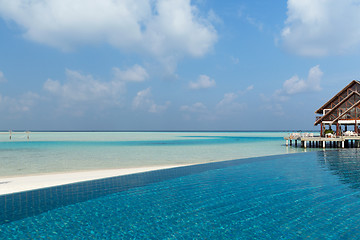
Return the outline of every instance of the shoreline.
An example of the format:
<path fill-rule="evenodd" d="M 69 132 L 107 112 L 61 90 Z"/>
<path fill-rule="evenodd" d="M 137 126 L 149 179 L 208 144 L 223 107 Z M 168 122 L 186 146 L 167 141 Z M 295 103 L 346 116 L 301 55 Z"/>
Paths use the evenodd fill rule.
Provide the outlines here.
<path fill-rule="evenodd" d="M 45 173 L 36 175 L 16 176 L 0 177 L 0 196 L 10 194 L 57 186 L 88 181 L 101 179 L 147 172 L 166 169 L 189 166 L 200 164 L 212 163 L 235 160 L 270 156 L 294 154 L 299 152 L 287 152 L 289 153 L 277 154 L 271 154 L 258 156 L 246 157 L 236 159 L 216 161 L 195 163 L 188 164 L 166 165 L 128 168 L 109 169 L 97 170 L 90 170 L 70 172 Z"/>
<path fill-rule="evenodd" d="M 56 173 L 37 175 L 33 175 L 12 177 L 0 177 L 0 196 L 15 193 L 22 192 L 44 188 L 52 187 L 69 184 L 100 179 L 133 174 L 146 172 L 158 170 L 167 169 L 185 166 L 192 166 L 190 165 L 169 165 L 167 166 L 139 167 L 137 168 L 126 168 L 118 169 L 102 170 L 82 171 L 78 172 Z"/>
<path fill-rule="evenodd" d="M 112 132 L 104 134 L 95 134 L 86 132 L 79 134 L 75 133 L 51 135 L 47 134 L 42 135 L 36 132 L 29 142 L 34 142 L 37 151 L 34 151 L 41 157 L 38 161 L 37 154 L 30 154 L 28 162 L 17 171 L 21 158 L 28 159 L 27 149 L 31 149 L 33 145 L 9 145 L 5 145 L 4 164 L 9 163 L 8 169 L 4 168 L 0 175 L 0 196 L 15 193 L 88 181 L 147 172 L 158 170 L 202 164 L 226 161 L 295 153 L 301 152 L 305 150 L 283 147 L 283 134 L 279 133 L 273 134 L 266 133 L 218 134 L 200 134 L 196 135 L 192 134 L 141 134 L 137 133 L 131 134 L 116 134 Z M 142 144 L 127 146 L 117 149 L 110 144 L 109 151 L 100 144 L 95 150 L 91 145 L 71 148 L 70 154 L 64 150 L 66 146 L 60 146 L 52 145 L 47 148 L 42 145 L 36 145 L 35 142 L 47 142 L 58 141 L 62 142 L 73 141 L 86 142 L 90 140 L 104 142 L 106 148 L 106 142 L 141 142 Z M 179 144 L 171 144 L 166 149 L 165 155 L 157 154 L 165 148 L 160 144 L 175 140 L 190 141 L 184 148 Z M 215 144 L 207 144 L 206 140 L 214 138 L 222 139 L 229 136 L 236 139 L 231 141 L 220 141 Z M 19 154 L 19 158 L 12 162 L 13 152 L 24 147 L 26 151 Z M 33 171 L 42 169 L 42 164 L 46 164 L 54 153 L 54 159 L 49 168 L 44 167 L 43 171 Z M 98 158 L 103 157 L 102 150 L 108 151 L 104 158 L 104 165 L 96 163 Z M 266 138 L 242 142 L 234 141 L 238 138 Z M 205 141 L 205 144 L 193 145 L 194 140 Z M 21 139 L 13 138 L 14 142 L 28 142 Z M 81 168 L 85 164 L 90 164 L 88 169 Z M 76 161 L 77 165 L 71 166 L 72 161 Z M 117 164 L 117 161 L 124 161 L 124 164 Z M 44 148 L 48 152 L 39 152 Z M 150 159 L 145 161 L 139 161 L 139 159 Z M 145 146 L 148 151 L 142 151 Z M 142 153 L 135 155 L 131 152 Z M 116 156 L 123 156 L 118 160 Z M 29 164 L 36 163 L 34 167 Z"/>

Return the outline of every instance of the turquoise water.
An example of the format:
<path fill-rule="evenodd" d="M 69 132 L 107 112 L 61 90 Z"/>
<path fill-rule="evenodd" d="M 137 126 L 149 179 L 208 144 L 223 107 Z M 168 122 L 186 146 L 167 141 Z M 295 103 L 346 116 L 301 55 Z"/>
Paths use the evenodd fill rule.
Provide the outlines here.
<path fill-rule="evenodd" d="M 358 228 L 360 221 L 360 151 L 356 149 L 324 151 L 258 158 L 238 161 L 232 166 L 218 164 L 217 169 L 212 168 L 213 164 L 202 165 L 202 171 L 194 172 L 189 168 L 189 174 L 156 182 L 152 181 L 143 185 L 93 199 L 55 208 L 37 215 L 0 225 L 0 239 L 171 239 L 339 239 L 360 239 Z M 167 174 L 168 169 L 152 174 L 159 177 Z M 99 186 L 95 184 L 93 191 L 101 190 Z M 74 200 L 78 197 L 74 191 Z"/>
<path fill-rule="evenodd" d="M 280 154 L 303 151 L 302 148 L 283 147 L 284 143 L 283 137 L 289 134 L 285 132 L 53 132 L 32 132 L 28 141 L 25 133 L 14 134 L 10 142 L 8 134 L 0 134 L 0 177 L 9 176 L 20 176 L 59 172 L 69 172 L 91 170 L 138 167 L 176 165 L 210 162 L 260 156 Z"/>

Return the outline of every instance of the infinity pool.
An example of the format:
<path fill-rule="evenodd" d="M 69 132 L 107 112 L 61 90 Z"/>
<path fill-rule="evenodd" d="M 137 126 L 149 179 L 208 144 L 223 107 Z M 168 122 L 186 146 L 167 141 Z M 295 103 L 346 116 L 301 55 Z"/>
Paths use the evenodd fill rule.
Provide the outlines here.
<path fill-rule="evenodd" d="M 0 216 L 0 239 L 190 239 L 300 239 L 304 238 L 337 239 L 349 239 L 360 238 L 358 227 L 360 223 L 360 151 L 353 149 L 347 150 L 324 151 L 245 159 L 192 166 L 94 181 L 0 197 Z"/>

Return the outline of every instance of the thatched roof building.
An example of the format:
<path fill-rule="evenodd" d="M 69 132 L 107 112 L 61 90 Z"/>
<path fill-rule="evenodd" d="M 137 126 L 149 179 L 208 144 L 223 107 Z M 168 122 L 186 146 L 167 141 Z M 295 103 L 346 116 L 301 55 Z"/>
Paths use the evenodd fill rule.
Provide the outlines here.
<path fill-rule="evenodd" d="M 354 126 L 355 133 L 358 133 L 358 124 L 360 120 L 360 81 L 354 80 L 350 83 L 321 107 L 315 111 L 316 114 L 320 114 L 322 116 L 317 116 L 314 125 L 321 125 L 321 136 L 325 135 L 324 134 L 325 125 L 330 125 L 328 126 L 336 125 L 336 135 L 339 136 L 341 131 L 341 126 L 345 126 L 345 130 L 350 125 Z"/>

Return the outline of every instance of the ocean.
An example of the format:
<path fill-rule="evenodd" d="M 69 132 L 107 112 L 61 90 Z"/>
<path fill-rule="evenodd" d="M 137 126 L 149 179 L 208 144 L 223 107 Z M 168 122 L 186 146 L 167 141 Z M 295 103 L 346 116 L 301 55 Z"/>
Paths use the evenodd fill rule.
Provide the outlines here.
<path fill-rule="evenodd" d="M 8 133 L 0 134 L 0 177 L 36 175 L 41 174 L 124 168 L 146 167 L 151 166 L 184 165 L 254 157 L 301 152 L 305 149 L 292 147 L 285 147 L 283 137 L 289 134 L 285 132 L 31 132 L 28 139 L 25 133 L 13 134 L 10 141 Z M 310 151 L 315 149 L 307 149 Z"/>

